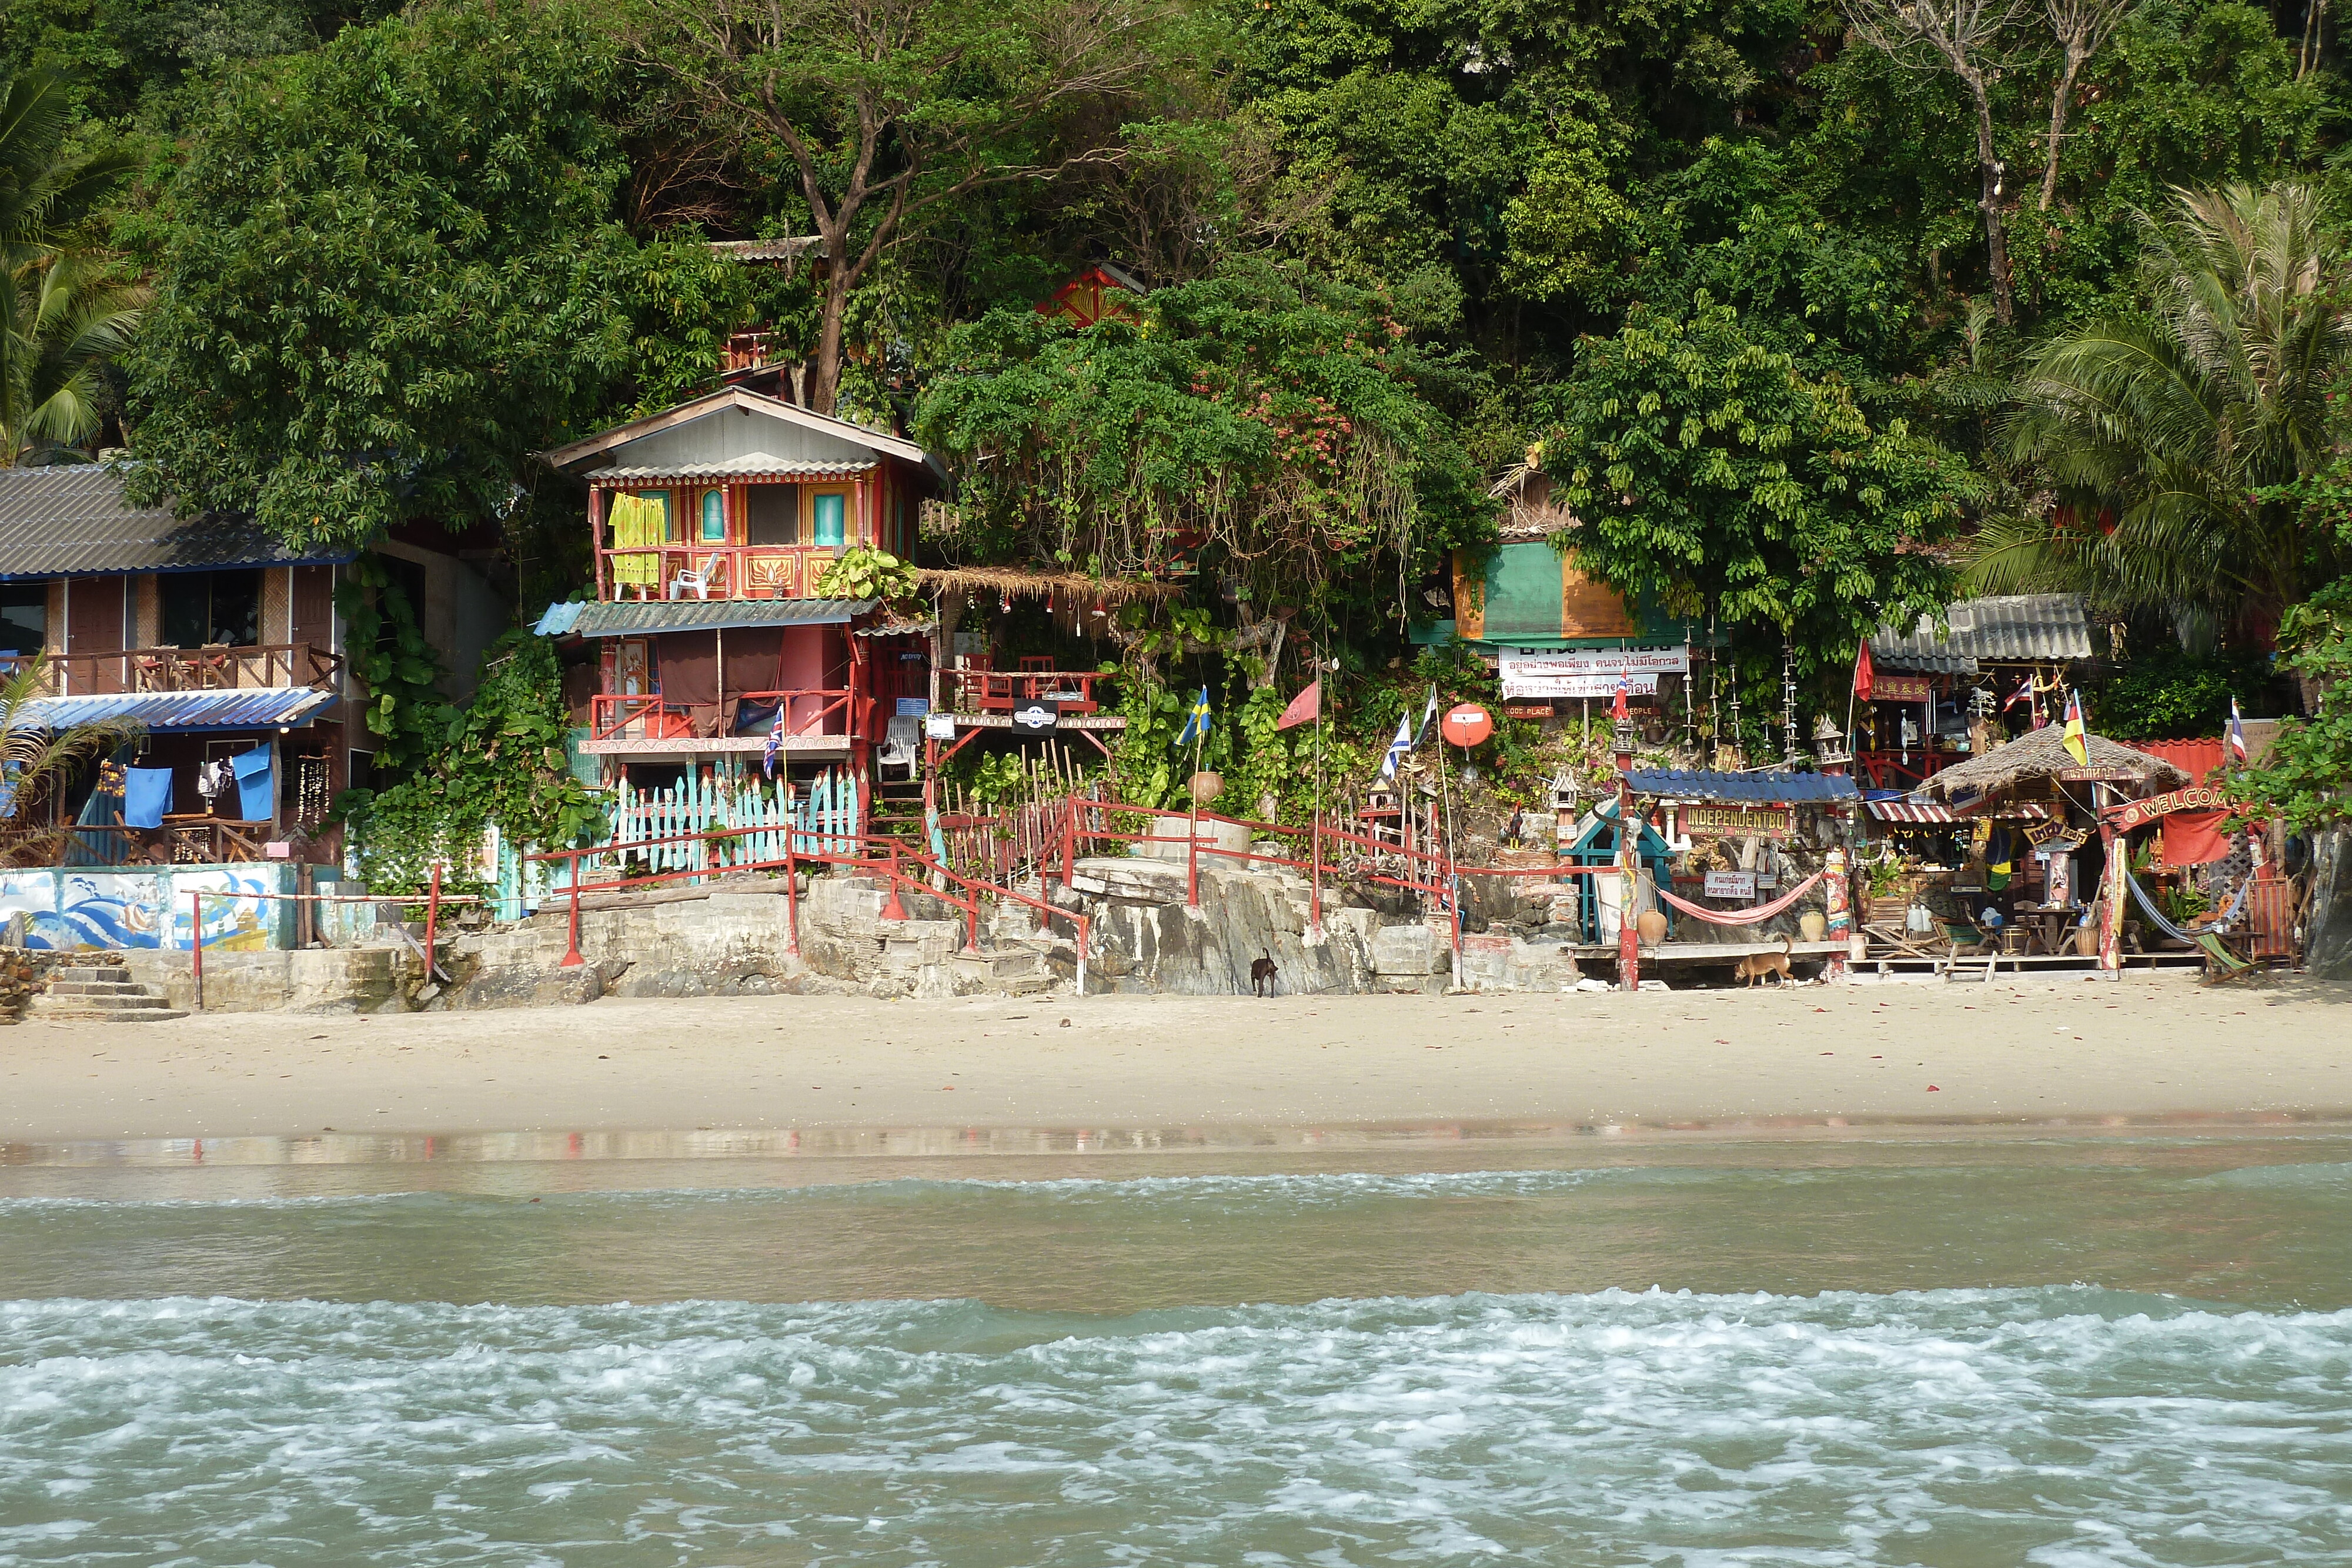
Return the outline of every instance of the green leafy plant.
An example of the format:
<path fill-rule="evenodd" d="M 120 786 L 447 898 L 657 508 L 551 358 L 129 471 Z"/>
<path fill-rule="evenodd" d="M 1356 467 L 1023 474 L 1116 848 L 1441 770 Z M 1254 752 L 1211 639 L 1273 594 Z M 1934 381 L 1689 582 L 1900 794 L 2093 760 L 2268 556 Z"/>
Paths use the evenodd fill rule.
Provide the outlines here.
<path fill-rule="evenodd" d="M 365 555 L 355 562 L 336 589 L 336 604 L 346 623 L 346 660 L 365 691 L 364 725 L 376 742 L 375 762 L 377 769 L 401 775 L 428 758 L 450 723 L 451 709 L 436 686 L 442 670 L 420 630 L 416 608 L 375 555 Z"/>
<path fill-rule="evenodd" d="M 815 580 L 815 591 L 820 597 L 881 601 L 887 603 L 900 603 L 914 599 L 919 591 L 919 579 L 914 568 L 893 554 L 871 546 L 853 546 L 827 565 Z"/>
<path fill-rule="evenodd" d="M 2296 828 L 2311 831 L 2352 821 L 2352 577 L 2330 584 L 2286 613 L 2279 632 L 2289 669 L 2318 691 L 2315 713 L 2306 719 L 2282 719 L 2273 744 L 2261 764 L 2234 779 L 2241 790 Z"/>
<path fill-rule="evenodd" d="M 562 671 L 550 640 L 515 630 L 487 650 L 475 697 L 463 712 L 449 712 L 431 755 L 412 777 L 383 790 L 353 789 L 339 798 L 336 810 L 350 830 L 363 878 L 378 892 L 394 892 L 422 886 L 436 861 L 461 870 L 473 864 L 485 828 L 494 822 L 511 842 L 551 848 L 576 845 L 602 827 L 604 816 L 596 797 L 569 770 L 566 749 L 570 727 L 562 691 Z"/>

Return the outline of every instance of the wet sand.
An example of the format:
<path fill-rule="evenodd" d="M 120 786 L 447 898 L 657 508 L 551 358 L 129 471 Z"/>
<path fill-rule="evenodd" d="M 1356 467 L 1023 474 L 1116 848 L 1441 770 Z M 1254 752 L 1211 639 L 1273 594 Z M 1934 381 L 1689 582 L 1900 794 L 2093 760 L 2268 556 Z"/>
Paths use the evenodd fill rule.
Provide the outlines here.
<path fill-rule="evenodd" d="M 2205 1116 L 2337 1120 L 2352 1113 L 2352 988 L 2290 979 L 2210 989 L 2169 973 L 2108 983 L 2082 980 L 1557 996 L 985 998 L 931 1003 L 821 998 L 604 1000 L 584 1008 L 383 1017 L 227 1013 L 134 1027 L 32 1022 L 0 1030 L 0 1140 L 53 1141 L 121 1138 L 704 1128 L 1290 1126 L 1502 1120 L 1567 1125 L 1999 1121 Z"/>

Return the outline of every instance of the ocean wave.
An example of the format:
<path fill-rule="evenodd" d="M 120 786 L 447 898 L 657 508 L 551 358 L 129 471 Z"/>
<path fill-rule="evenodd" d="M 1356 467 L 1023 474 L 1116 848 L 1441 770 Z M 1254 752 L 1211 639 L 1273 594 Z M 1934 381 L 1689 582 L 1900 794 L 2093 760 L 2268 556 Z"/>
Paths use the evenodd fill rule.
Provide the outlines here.
<path fill-rule="evenodd" d="M 1472 1295 L 1155 1312 L 1118 1318 L 999 1311 L 970 1301 L 513 1307 L 196 1299 L 0 1302 L 0 1562 L 274 1561 L 330 1542 L 336 1555 L 410 1563 L 824 1560 L 873 1564 L 1474 1561 L 1868 1563 L 1912 1560 L 1929 1530 L 1944 1560 L 2098 1563 L 2333 1559 L 2352 1553 L 2352 1312 L 2220 1312 L 2170 1298 L 2072 1286 L 1907 1293 Z"/>

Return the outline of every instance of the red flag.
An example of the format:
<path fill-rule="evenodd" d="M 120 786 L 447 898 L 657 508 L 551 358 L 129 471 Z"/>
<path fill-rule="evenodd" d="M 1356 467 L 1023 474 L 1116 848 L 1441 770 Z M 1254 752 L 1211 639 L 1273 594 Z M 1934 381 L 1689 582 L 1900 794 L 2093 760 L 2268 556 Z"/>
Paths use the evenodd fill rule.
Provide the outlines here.
<path fill-rule="evenodd" d="M 1619 722 L 1630 720 L 1628 699 L 1630 688 L 1630 666 L 1620 674 L 1620 680 L 1616 686 L 1612 712 L 1612 719 Z"/>
<path fill-rule="evenodd" d="M 1853 685 L 1853 695 L 1867 701 L 1872 698 L 1874 684 L 1874 670 L 1866 636 L 1858 645 Z"/>
<path fill-rule="evenodd" d="M 1283 730 L 1317 719 L 1319 716 L 1319 697 L 1320 683 L 1318 678 L 1298 693 L 1286 708 L 1277 723 L 1276 730 Z"/>

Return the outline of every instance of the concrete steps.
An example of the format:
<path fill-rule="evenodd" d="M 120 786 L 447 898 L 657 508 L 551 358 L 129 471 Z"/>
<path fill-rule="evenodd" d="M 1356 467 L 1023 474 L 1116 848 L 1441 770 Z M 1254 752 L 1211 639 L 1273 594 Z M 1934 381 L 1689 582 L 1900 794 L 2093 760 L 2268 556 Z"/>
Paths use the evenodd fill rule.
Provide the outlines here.
<path fill-rule="evenodd" d="M 129 970 L 119 964 L 99 962 L 63 965 L 54 970 L 47 991 L 27 1001 L 26 1018 L 60 1021 L 100 1021 L 131 1023 L 163 1021 L 186 1016 L 185 1011 L 171 1009 L 165 998 L 131 979 Z"/>

